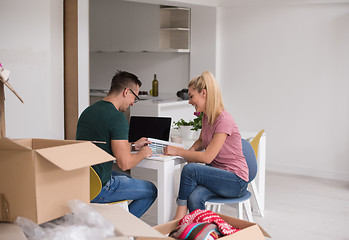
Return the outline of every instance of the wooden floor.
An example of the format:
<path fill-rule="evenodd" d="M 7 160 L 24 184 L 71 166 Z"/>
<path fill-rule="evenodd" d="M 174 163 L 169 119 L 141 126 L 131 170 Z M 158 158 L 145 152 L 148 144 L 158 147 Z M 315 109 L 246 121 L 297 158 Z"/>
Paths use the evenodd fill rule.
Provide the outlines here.
<path fill-rule="evenodd" d="M 262 218 L 254 214 L 254 221 L 261 225 L 275 240 L 339 240 L 349 240 L 349 182 L 343 182 L 325 179 L 278 173 L 268 171 L 266 174 L 266 183 L 265 216 Z M 152 226 L 156 221 L 156 211 L 150 211 L 141 218 Z M 223 214 L 237 217 L 236 206 L 223 206 L 221 212 Z"/>

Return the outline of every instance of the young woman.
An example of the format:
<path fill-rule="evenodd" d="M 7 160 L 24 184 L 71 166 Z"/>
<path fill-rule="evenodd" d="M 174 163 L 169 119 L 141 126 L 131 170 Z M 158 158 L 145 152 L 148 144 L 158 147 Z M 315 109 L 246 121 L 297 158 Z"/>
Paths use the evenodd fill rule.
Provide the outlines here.
<path fill-rule="evenodd" d="M 189 207 L 189 212 L 199 209 L 205 210 L 205 202 L 211 198 L 219 196 L 226 197 L 239 197 L 246 191 L 248 178 L 248 167 L 242 151 L 241 135 L 233 118 L 225 109 L 223 105 L 220 89 L 216 80 L 210 72 L 203 72 L 202 75 L 191 80 L 188 85 L 189 103 L 194 106 L 197 112 L 203 112 L 202 125 L 202 130 L 199 139 L 187 150 L 180 148 L 168 146 L 164 149 L 165 154 L 170 155 L 176 155 L 184 157 L 188 162 L 184 167 L 181 174 L 180 188 L 177 200 L 177 209 L 175 219 L 184 217 Z"/>

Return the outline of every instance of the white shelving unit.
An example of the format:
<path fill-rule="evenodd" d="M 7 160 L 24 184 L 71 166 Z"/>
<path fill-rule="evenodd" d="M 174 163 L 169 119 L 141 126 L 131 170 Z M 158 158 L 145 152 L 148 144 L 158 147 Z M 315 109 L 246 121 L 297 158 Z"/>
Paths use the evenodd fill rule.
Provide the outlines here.
<path fill-rule="evenodd" d="M 190 8 L 174 7 L 160 6 L 160 23 L 159 46 L 160 51 L 166 51 L 189 52 L 190 50 Z"/>

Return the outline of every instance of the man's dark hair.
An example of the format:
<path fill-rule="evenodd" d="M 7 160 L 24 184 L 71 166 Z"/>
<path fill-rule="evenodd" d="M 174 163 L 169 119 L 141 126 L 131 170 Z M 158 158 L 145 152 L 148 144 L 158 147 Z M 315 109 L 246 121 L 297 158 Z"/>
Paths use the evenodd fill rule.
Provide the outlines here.
<path fill-rule="evenodd" d="M 138 78 L 137 76 L 131 73 L 124 71 L 122 71 L 118 70 L 115 74 L 112 79 L 111 86 L 109 92 L 109 94 L 114 92 L 116 93 L 120 93 L 124 88 L 128 88 L 132 87 L 130 86 L 131 84 L 138 85 L 140 88 L 142 84 L 142 83 Z"/>

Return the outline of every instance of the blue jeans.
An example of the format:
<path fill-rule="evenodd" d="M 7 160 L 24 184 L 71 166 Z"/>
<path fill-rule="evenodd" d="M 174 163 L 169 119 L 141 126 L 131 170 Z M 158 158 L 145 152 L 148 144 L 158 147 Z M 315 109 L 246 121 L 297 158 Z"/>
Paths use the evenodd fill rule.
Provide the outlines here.
<path fill-rule="evenodd" d="M 129 205 L 129 210 L 134 216 L 140 217 L 146 212 L 153 203 L 157 197 L 157 189 L 154 184 L 149 181 L 138 179 L 133 178 L 125 173 L 113 171 L 111 178 L 102 188 L 101 192 L 90 202 L 93 203 L 110 203 L 125 200 L 133 200 Z"/>
<path fill-rule="evenodd" d="M 194 163 L 190 163 L 185 165 L 182 171 L 179 192 L 177 202 L 178 206 L 183 206 L 187 205 L 190 212 L 198 209 L 205 210 L 205 202 L 211 198 L 218 197 L 239 197 L 246 191 L 248 183 L 239 177 L 234 173 L 206 165 Z"/>

